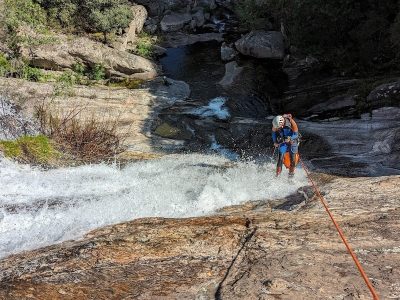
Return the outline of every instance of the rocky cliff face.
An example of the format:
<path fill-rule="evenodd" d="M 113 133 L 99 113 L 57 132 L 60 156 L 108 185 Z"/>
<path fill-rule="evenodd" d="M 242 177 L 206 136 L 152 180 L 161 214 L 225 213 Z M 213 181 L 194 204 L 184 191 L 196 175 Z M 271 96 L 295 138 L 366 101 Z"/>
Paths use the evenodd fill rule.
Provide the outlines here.
<path fill-rule="evenodd" d="M 9 257 L 0 261 L 0 299 L 223 299 L 370 299 L 369 292 L 321 205 L 308 188 L 303 188 L 296 194 L 285 199 L 257 202 L 224 209 L 215 216 L 187 219 L 142 219 L 93 231 L 80 241 L 73 241 Z M 399 249 L 400 211 L 398 207 L 400 177 L 360 178 L 336 178 L 318 175 L 318 182 L 323 184 L 322 191 L 380 296 L 384 299 L 400 297 L 400 253 Z"/>

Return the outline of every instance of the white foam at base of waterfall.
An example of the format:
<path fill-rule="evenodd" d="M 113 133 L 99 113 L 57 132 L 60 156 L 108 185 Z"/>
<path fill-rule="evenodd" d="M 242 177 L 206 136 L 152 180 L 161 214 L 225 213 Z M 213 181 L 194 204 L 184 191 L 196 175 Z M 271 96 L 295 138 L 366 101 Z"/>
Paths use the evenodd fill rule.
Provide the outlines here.
<path fill-rule="evenodd" d="M 170 155 L 155 160 L 132 163 L 121 169 L 103 164 L 57 169 L 45 171 L 32 167 L 20 165 L 5 159 L 0 159 L 0 257 L 26 250 L 33 249 L 67 240 L 80 238 L 90 230 L 104 226 L 143 217 L 187 217 L 211 214 L 220 208 L 253 200 L 265 200 L 286 197 L 308 182 L 300 169 L 293 182 L 289 184 L 285 178 L 280 179 L 274 178 L 274 166 L 270 164 L 260 165 L 250 162 L 232 162 L 224 157 L 211 155 L 191 154 L 189 155 Z"/>

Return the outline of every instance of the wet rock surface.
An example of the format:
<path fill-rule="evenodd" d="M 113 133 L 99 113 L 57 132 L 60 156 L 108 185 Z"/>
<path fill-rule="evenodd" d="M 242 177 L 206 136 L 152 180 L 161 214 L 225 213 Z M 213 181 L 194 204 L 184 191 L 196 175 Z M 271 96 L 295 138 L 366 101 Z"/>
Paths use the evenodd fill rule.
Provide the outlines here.
<path fill-rule="evenodd" d="M 133 298 L 138 299 L 240 299 L 339 299 L 370 299 L 370 294 L 321 205 L 308 188 L 302 188 L 297 194 L 284 199 L 266 202 L 261 201 L 227 208 L 220 211 L 218 216 L 184 219 L 142 219 L 93 231 L 79 241 L 73 241 L 11 256 L 0 261 L 0 298 L 5 299 L 74 299 L 78 298 L 87 299 Z M 378 293 L 384 299 L 400 297 L 399 249 L 400 211 L 398 206 L 400 177 L 354 178 L 340 178 L 314 174 L 336 218 L 342 227 Z"/>

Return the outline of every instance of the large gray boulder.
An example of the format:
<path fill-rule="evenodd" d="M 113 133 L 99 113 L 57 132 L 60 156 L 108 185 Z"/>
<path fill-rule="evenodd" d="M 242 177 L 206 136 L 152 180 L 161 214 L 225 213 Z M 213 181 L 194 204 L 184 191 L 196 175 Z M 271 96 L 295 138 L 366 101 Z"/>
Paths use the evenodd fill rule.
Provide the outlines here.
<path fill-rule="evenodd" d="M 172 32 L 177 31 L 181 29 L 187 24 L 191 22 L 192 18 L 191 14 L 187 13 L 170 13 L 172 14 L 165 15 L 162 20 L 160 24 L 161 25 L 161 29 L 166 32 Z"/>
<path fill-rule="evenodd" d="M 283 59 L 285 54 L 284 39 L 282 33 L 277 31 L 267 31 L 259 30 L 257 31 L 253 31 L 247 34 L 237 41 L 235 45 L 238 51 L 245 55 L 254 57 L 259 58 Z"/>
<path fill-rule="evenodd" d="M 60 36 L 57 43 L 22 48 L 21 53 L 23 58 L 29 61 L 30 65 L 41 68 L 51 70 L 60 70 L 71 69 L 75 64 L 80 63 L 89 66 L 93 66 L 97 64 L 103 65 L 107 73 L 111 77 L 134 78 L 146 80 L 154 78 L 157 74 L 157 68 L 155 64 L 149 60 L 139 56 L 123 51 L 109 47 L 101 43 L 96 42 L 84 37 L 81 37 L 70 40 L 66 37 Z"/>
<path fill-rule="evenodd" d="M 130 24 L 128 28 L 125 30 L 126 34 L 123 39 L 122 41 L 122 45 L 121 50 L 126 50 L 127 47 L 129 43 L 134 43 L 136 39 L 136 35 L 142 32 L 145 23 L 148 15 L 145 7 L 141 5 L 133 5 L 131 9 L 133 14 L 133 19 Z"/>

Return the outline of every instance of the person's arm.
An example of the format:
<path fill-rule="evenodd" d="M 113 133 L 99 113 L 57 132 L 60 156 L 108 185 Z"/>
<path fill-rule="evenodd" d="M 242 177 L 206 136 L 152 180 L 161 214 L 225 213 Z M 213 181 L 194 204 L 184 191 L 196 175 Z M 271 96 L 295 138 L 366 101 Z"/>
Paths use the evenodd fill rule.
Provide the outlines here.
<path fill-rule="evenodd" d="M 293 132 L 291 138 L 292 139 L 297 139 L 298 137 L 298 126 L 296 122 L 295 122 L 293 118 L 288 119 L 290 120 L 292 131 Z"/>
<path fill-rule="evenodd" d="M 278 143 L 277 142 L 277 133 L 275 129 L 276 128 L 272 128 L 272 139 L 274 144 Z"/>

